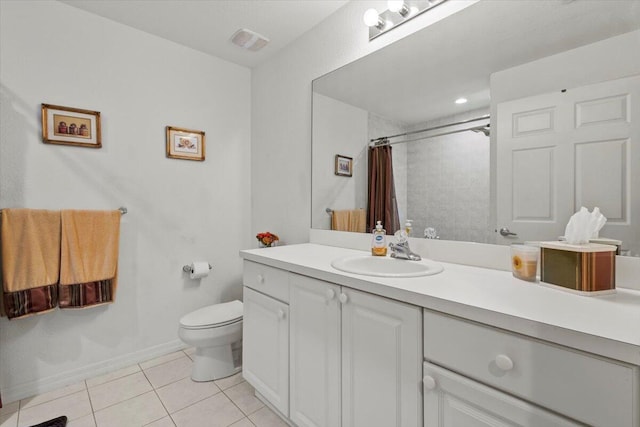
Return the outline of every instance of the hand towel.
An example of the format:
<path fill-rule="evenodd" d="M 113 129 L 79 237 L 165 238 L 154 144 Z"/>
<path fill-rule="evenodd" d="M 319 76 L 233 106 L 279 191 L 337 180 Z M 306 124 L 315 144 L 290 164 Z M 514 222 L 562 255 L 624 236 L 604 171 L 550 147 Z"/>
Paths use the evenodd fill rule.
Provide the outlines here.
<path fill-rule="evenodd" d="M 72 308 L 82 308 L 114 302 L 117 283 L 117 271 L 119 244 L 120 211 L 100 211 L 62 210 L 61 215 L 61 248 L 59 294 L 59 305 L 61 309 Z"/>
<path fill-rule="evenodd" d="M 362 233 L 366 232 L 366 211 L 363 209 L 356 209 L 350 212 L 350 220 L 349 231 Z"/>
<path fill-rule="evenodd" d="M 362 209 L 356 209 L 352 210 L 334 210 L 332 214 L 331 225 L 331 229 L 338 231 L 361 232 L 366 232 L 366 212 Z"/>
<path fill-rule="evenodd" d="M 0 234 L 2 257 L 2 291 L 4 314 L 11 319 L 20 318 L 53 310 L 58 304 L 57 284 L 59 279 L 60 243 L 60 211 L 24 209 L 3 209 L 1 215 L 1 225 Z"/>
<path fill-rule="evenodd" d="M 331 217 L 331 229 L 337 231 L 348 231 L 350 214 L 348 210 L 333 210 Z"/>

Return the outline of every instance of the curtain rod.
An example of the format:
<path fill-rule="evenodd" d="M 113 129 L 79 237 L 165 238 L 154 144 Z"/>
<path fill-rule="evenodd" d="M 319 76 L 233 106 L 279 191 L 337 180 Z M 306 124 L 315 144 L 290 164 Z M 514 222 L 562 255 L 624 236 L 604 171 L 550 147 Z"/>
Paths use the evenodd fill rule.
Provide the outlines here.
<path fill-rule="evenodd" d="M 383 145 L 390 144 L 389 145 L 397 143 L 399 142 L 392 143 L 388 142 L 389 139 L 421 133 L 425 132 L 444 128 L 473 122 L 487 119 L 491 118 L 489 114 L 483 116 L 437 126 L 403 133 L 394 135 L 371 139 L 370 138 L 370 142 L 378 145 L 385 144 Z M 429 137 L 440 136 L 463 131 L 469 130 L 471 129 L 465 129 L 465 130 L 449 132 L 431 136 Z M 410 141 L 400 141 L 403 142 L 411 142 L 416 140 L 412 140 Z M 421 139 L 426 139 L 424 138 L 418 138 Z"/>
<path fill-rule="evenodd" d="M 436 137 L 441 136 L 458 133 L 474 130 L 480 131 L 483 127 L 477 126 L 479 127 L 474 127 L 462 129 L 430 135 L 413 139 L 397 141 L 393 142 L 389 142 L 388 139 L 384 138 L 373 140 L 371 140 L 376 142 L 369 145 L 372 147 L 375 146 L 382 146 L 399 144 L 412 142 L 419 141 Z"/>

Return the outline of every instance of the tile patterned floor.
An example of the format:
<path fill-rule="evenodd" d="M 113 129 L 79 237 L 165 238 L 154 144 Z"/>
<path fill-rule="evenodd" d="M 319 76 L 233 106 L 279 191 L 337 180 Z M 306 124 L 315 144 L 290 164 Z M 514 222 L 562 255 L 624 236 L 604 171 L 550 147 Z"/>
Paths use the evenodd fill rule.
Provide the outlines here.
<path fill-rule="evenodd" d="M 69 420 L 67 427 L 287 427 L 283 421 L 254 396 L 254 390 L 239 374 L 220 380 L 202 383 L 195 382 L 190 379 L 193 349 L 173 353 L 142 363 L 40 395 L 7 404 L 0 410 L 0 427 L 27 427 L 65 414 Z"/>

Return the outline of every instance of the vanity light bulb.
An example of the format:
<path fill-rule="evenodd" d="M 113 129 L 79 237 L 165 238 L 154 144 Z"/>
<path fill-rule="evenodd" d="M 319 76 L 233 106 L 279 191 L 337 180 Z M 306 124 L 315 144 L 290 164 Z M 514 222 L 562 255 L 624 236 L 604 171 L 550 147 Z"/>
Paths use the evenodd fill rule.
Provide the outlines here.
<path fill-rule="evenodd" d="M 389 11 L 394 12 L 398 12 L 402 9 L 404 5 L 404 1 L 402 0 L 388 0 L 387 4 Z"/>
<path fill-rule="evenodd" d="M 379 23 L 379 15 L 376 9 L 371 8 L 367 10 L 364 14 L 363 19 L 364 23 L 369 27 L 377 26 Z"/>

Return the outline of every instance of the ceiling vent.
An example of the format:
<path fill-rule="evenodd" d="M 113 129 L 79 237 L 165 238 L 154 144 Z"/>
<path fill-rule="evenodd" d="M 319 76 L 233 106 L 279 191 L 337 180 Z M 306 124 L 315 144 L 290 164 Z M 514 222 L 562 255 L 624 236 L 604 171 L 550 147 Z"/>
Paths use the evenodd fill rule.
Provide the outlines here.
<path fill-rule="evenodd" d="M 264 47 L 269 41 L 267 38 L 257 33 L 247 29 L 241 29 L 236 31 L 231 38 L 231 41 L 235 44 L 245 49 L 252 51 L 258 51 Z"/>

